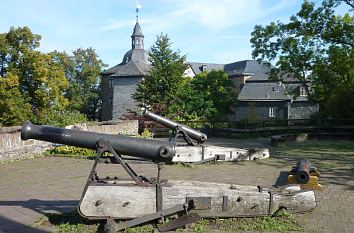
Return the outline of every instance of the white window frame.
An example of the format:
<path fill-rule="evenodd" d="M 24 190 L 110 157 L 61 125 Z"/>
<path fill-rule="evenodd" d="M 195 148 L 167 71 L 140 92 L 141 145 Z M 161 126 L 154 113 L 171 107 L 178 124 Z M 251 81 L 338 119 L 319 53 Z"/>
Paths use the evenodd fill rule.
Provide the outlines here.
<path fill-rule="evenodd" d="M 274 107 L 269 107 L 269 117 L 275 117 L 274 111 Z"/>
<path fill-rule="evenodd" d="M 299 89 L 299 95 L 302 96 L 307 96 L 306 88 L 304 86 L 300 86 Z"/>

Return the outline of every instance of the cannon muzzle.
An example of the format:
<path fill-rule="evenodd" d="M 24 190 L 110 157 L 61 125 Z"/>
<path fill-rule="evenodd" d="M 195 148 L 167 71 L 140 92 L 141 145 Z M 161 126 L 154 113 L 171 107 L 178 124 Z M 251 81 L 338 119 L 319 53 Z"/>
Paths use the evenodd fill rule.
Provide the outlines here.
<path fill-rule="evenodd" d="M 311 164 L 309 161 L 302 159 L 297 162 L 296 169 L 296 173 L 295 173 L 297 181 L 301 184 L 304 184 L 308 182 L 310 178 L 310 174 Z"/>
<path fill-rule="evenodd" d="M 142 115 L 162 125 L 173 130 L 177 129 L 179 126 L 179 129 L 184 131 L 191 139 L 195 140 L 200 143 L 204 143 L 207 139 L 207 135 L 191 128 L 182 124 L 175 122 L 167 118 L 160 116 L 145 109 Z"/>
<path fill-rule="evenodd" d="M 127 155 L 152 160 L 157 162 L 162 161 L 171 161 L 175 153 L 173 146 L 170 142 L 158 141 L 149 139 L 135 138 L 118 135 L 114 135 L 67 129 L 41 125 L 33 125 L 30 121 L 26 121 L 22 126 L 21 135 L 21 139 L 24 140 L 33 139 L 79 147 L 91 149 L 96 149 L 96 143 L 102 139 L 109 142 L 114 151 L 120 154 Z"/>

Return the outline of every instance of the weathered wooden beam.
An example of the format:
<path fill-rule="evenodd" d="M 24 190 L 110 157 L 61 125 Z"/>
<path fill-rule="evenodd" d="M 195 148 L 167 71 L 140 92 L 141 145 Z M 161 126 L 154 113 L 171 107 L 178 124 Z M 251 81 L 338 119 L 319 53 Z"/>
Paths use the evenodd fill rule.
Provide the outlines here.
<path fill-rule="evenodd" d="M 171 161 L 175 162 L 179 162 L 192 163 L 210 160 L 215 158 L 216 161 L 236 161 L 249 160 L 264 159 L 269 157 L 269 150 L 264 148 L 249 149 L 245 148 L 222 147 L 216 146 L 175 146 L 176 154 Z"/>
<path fill-rule="evenodd" d="M 299 186 L 293 186 L 285 188 L 271 189 L 264 189 L 253 186 L 245 186 L 192 181 L 170 181 L 162 185 L 162 209 L 167 209 L 177 205 L 185 203 L 189 199 L 193 199 L 197 204 L 196 208 L 191 211 L 197 213 L 203 217 L 241 217 L 262 216 L 272 214 L 281 208 L 285 208 L 292 212 L 304 212 L 309 211 L 316 207 L 316 203 L 315 196 L 313 191 L 301 191 Z M 85 217 L 102 219 L 110 217 L 117 219 L 129 219 L 156 212 L 156 186 L 145 187 L 134 185 L 89 185 L 79 207 L 80 213 Z"/>

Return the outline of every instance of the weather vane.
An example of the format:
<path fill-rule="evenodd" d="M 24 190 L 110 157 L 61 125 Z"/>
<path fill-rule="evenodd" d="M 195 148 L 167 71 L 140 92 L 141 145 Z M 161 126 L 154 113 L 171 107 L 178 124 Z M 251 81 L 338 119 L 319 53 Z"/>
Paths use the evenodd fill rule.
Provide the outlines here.
<path fill-rule="evenodd" d="M 138 23 L 139 15 L 139 10 L 141 7 L 141 6 L 137 0 L 136 2 L 136 20 Z"/>

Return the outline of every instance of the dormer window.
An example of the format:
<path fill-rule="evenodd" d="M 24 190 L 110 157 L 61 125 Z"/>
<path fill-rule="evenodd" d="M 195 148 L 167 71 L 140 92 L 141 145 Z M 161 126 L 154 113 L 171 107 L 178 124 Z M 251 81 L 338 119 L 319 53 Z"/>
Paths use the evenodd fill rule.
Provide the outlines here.
<path fill-rule="evenodd" d="M 201 71 L 204 71 L 202 72 L 207 71 L 207 66 L 206 65 L 202 65 L 201 67 Z"/>
<path fill-rule="evenodd" d="M 303 86 L 299 86 L 299 95 L 302 96 L 307 96 L 306 88 Z"/>

